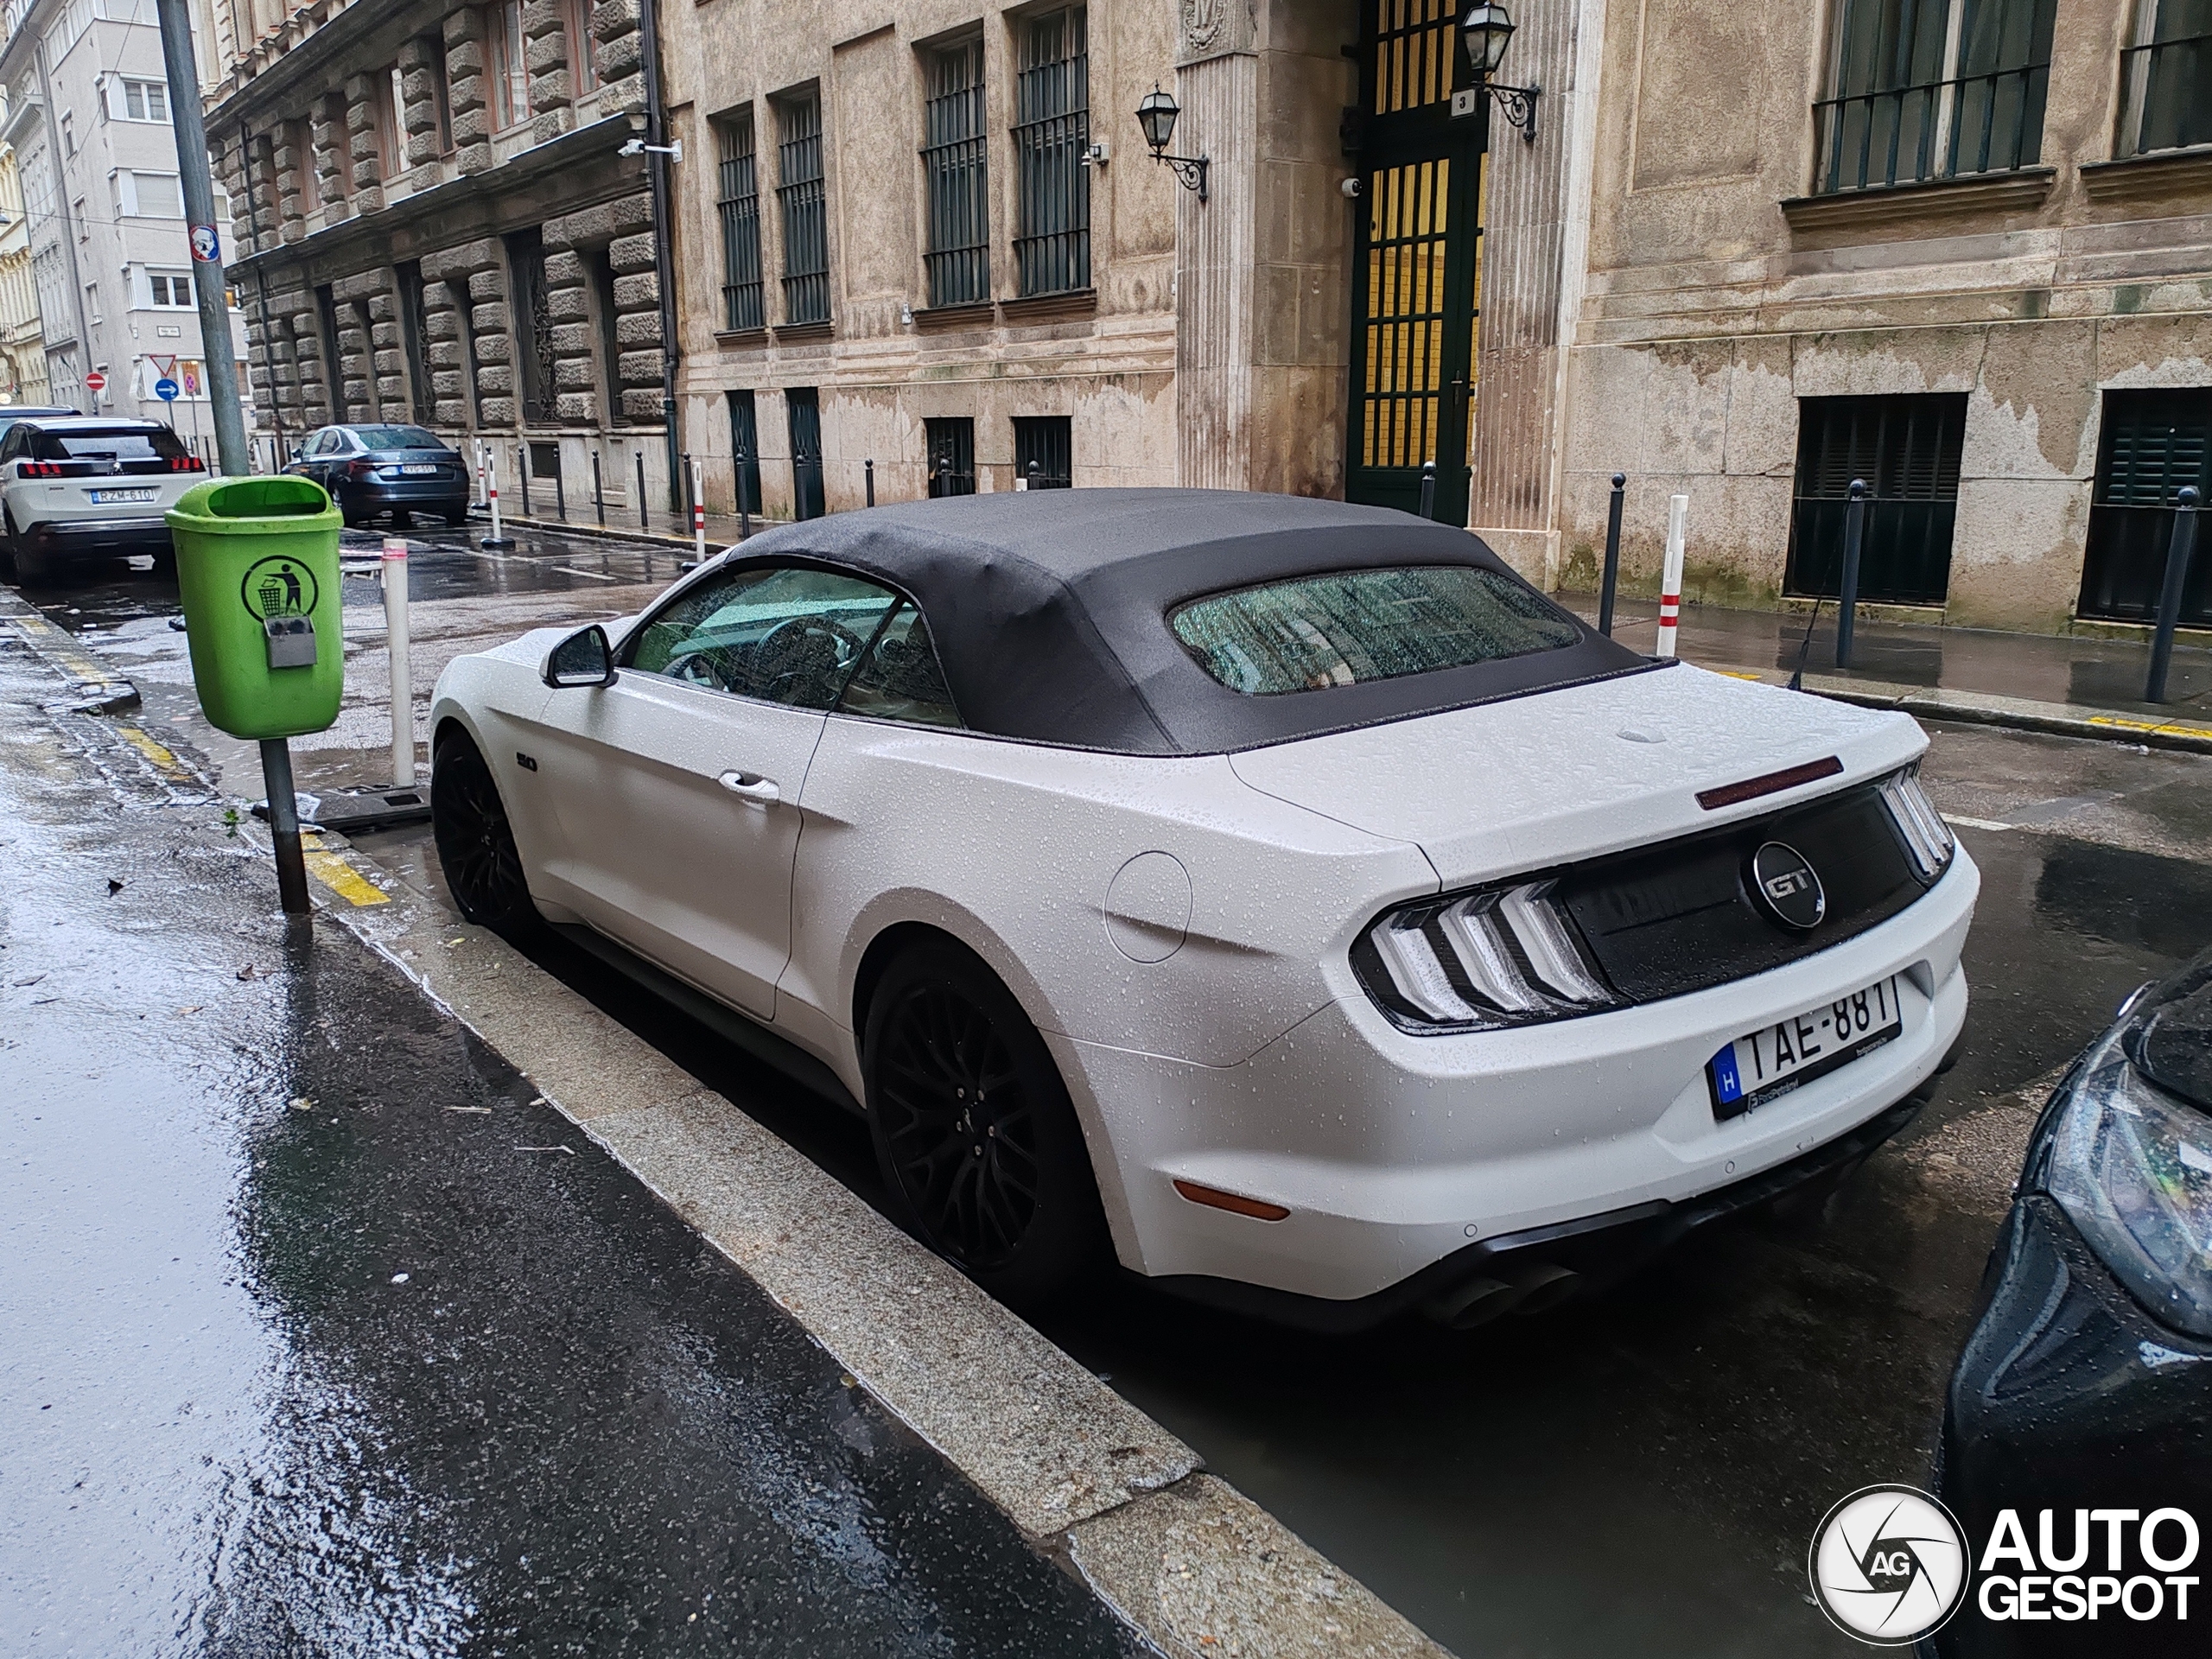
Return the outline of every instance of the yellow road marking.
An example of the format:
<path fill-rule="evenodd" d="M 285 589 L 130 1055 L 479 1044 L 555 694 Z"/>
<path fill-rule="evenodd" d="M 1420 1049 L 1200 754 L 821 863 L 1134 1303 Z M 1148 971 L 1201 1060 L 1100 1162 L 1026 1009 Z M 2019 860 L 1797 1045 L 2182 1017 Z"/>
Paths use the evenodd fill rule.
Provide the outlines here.
<path fill-rule="evenodd" d="M 42 618 L 14 618 L 15 625 L 29 642 L 61 663 L 79 679 L 99 684 L 114 683 L 114 676 L 69 646 L 69 634 Z"/>
<path fill-rule="evenodd" d="M 2176 735 L 2212 740 L 2212 727 L 2183 722 L 2154 722 L 2110 715 L 2089 716 L 2087 724 L 2164 735 Z"/>
<path fill-rule="evenodd" d="M 115 728 L 118 734 L 170 782 L 195 786 L 200 782 L 173 752 L 136 727 L 118 723 Z"/>
<path fill-rule="evenodd" d="M 321 848 L 317 836 L 311 832 L 302 833 L 302 861 L 308 873 L 337 894 L 359 908 L 389 904 L 390 895 L 367 880 L 340 855 Z"/>
<path fill-rule="evenodd" d="M 1725 677 L 1750 681 L 1759 681 L 1764 677 L 1761 673 L 1755 671 L 1734 671 L 1723 668 L 1717 668 L 1708 671 Z"/>

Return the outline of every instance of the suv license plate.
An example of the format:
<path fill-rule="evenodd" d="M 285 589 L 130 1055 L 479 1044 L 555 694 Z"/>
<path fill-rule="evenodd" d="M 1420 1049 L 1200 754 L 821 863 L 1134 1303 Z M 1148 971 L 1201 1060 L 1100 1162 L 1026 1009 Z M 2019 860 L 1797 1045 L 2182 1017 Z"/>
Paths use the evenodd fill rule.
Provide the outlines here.
<path fill-rule="evenodd" d="M 158 498 L 158 491 L 154 488 L 93 490 L 89 493 L 92 502 L 99 505 L 155 502 Z"/>
<path fill-rule="evenodd" d="M 1903 1027 L 1895 975 L 1827 1005 L 1743 1036 L 1726 1046 L 1708 1062 L 1707 1071 L 1716 1118 L 1726 1121 L 1860 1058 L 1899 1036 Z"/>
<path fill-rule="evenodd" d="M 413 476 L 437 474 L 442 469 L 435 464 L 408 464 L 401 467 L 398 470 L 404 475 Z"/>

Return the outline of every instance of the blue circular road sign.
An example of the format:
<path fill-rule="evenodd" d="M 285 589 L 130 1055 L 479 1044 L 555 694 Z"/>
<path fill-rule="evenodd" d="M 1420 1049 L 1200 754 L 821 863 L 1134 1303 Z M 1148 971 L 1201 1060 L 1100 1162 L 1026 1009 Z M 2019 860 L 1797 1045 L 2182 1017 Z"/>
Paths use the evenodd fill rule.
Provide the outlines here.
<path fill-rule="evenodd" d="M 155 383 L 154 390 L 156 396 L 166 401 L 175 400 L 180 394 L 180 386 L 175 379 L 163 376 Z"/>

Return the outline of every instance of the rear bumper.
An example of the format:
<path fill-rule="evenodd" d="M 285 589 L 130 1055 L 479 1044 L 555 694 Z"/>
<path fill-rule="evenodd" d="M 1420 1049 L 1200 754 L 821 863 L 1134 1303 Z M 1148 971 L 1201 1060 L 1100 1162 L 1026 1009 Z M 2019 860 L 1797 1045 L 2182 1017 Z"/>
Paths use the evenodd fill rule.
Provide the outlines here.
<path fill-rule="evenodd" d="M 345 484 L 340 486 L 339 499 L 357 509 L 378 510 L 395 506 L 418 507 L 427 511 L 467 512 L 471 503 L 467 482 L 435 479 L 423 480 L 395 480 Z"/>
<path fill-rule="evenodd" d="M 1687 1230 L 1862 1155 L 1909 1119 L 1910 1100 L 1941 1070 L 1960 1038 L 1968 995 L 1960 954 L 1979 892 L 1979 873 L 1962 852 L 1935 888 L 1881 925 L 1789 965 L 1689 995 L 1548 1026 L 1431 1039 L 1401 1033 L 1364 1000 L 1343 996 L 1238 1066 L 1205 1067 L 1048 1034 L 1094 1144 L 1094 1162 L 1119 1176 L 1105 1195 L 1122 1261 L 1140 1273 L 1217 1300 L 1283 1293 L 1275 1316 L 1351 1330 L 1483 1275 L 1484 1261 L 1601 1232 L 1609 1255 L 1647 1254 Z M 1897 975 L 1904 1029 L 1892 1041 L 1743 1116 L 1715 1119 L 1704 1065 L 1724 1042 Z M 1178 1179 L 1286 1207 L 1288 1216 L 1269 1222 L 1188 1201 L 1175 1189 Z M 1300 1298 L 1338 1306 L 1296 1309 Z"/>
<path fill-rule="evenodd" d="M 33 524 L 23 530 L 23 539 L 41 555 L 96 556 L 143 553 L 167 553 L 172 550 L 171 536 L 164 518 L 156 517 L 51 520 Z"/>

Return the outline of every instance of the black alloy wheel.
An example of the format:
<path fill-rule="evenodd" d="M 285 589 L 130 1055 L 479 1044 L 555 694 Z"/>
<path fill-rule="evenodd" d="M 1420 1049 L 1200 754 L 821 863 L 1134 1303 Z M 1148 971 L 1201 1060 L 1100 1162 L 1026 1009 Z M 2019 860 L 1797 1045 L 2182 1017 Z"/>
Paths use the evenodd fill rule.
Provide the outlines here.
<path fill-rule="evenodd" d="M 1069 1287 L 1103 1257 L 1105 1229 L 1080 1127 L 1048 1050 L 1014 998 L 976 957 L 948 939 L 909 949 L 887 969 L 868 1007 L 863 1063 L 871 1135 L 899 1220 L 1000 1299 L 1017 1306 L 1041 1303 Z"/>
<path fill-rule="evenodd" d="M 458 909 L 467 921 L 506 933 L 527 932 L 539 922 L 496 781 L 476 746 L 466 734 L 454 729 L 440 739 L 434 753 L 430 794 L 434 836 L 442 872 Z"/>

